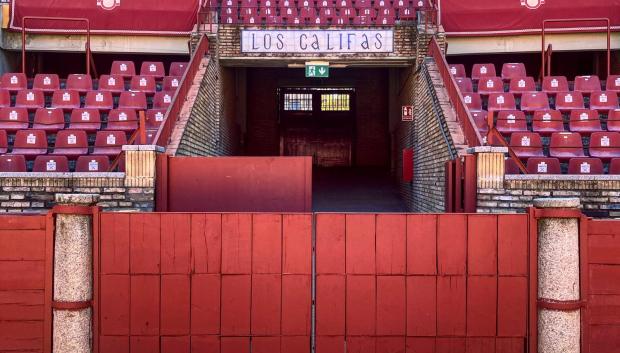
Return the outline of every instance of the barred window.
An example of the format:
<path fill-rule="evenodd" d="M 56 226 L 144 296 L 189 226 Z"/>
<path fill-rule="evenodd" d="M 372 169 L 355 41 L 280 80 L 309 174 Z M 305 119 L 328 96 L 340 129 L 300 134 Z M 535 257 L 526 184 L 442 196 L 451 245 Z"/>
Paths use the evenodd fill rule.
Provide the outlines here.
<path fill-rule="evenodd" d="M 350 111 L 350 94 L 321 94 L 321 111 Z"/>
<path fill-rule="evenodd" d="M 312 111 L 312 93 L 302 93 L 304 94 L 296 93 L 286 93 L 284 96 L 284 111 Z"/>

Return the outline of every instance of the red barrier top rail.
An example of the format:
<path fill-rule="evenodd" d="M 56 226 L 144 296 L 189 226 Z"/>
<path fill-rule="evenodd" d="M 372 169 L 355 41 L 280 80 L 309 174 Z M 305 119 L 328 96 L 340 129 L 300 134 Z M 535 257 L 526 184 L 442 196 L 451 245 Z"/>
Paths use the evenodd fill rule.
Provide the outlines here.
<path fill-rule="evenodd" d="M 165 115 L 164 120 L 159 129 L 154 139 L 154 144 L 165 147 L 167 146 L 171 137 L 174 126 L 178 120 L 181 110 L 193 82 L 193 80 L 199 68 L 201 61 L 208 52 L 209 46 L 209 42 L 207 36 L 203 34 L 193 54 L 187 69 L 183 76 L 180 84 Z"/>
<path fill-rule="evenodd" d="M 467 142 L 470 147 L 481 146 L 484 144 L 482 138 L 464 101 L 461 93 L 454 78 L 450 72 L 448 64 L 442 51 L 434 36 L 429 44 L 429 55 L 434 59 L 436 63 L 452 104 L 456 113 L 456 117 L 462 128 Z"/>

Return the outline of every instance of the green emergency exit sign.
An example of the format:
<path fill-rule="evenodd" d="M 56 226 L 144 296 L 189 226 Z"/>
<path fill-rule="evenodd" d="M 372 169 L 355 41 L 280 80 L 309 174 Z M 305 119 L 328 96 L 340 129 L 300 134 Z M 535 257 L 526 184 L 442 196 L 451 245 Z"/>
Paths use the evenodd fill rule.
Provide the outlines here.
<path fill-rule="evenodd" d="M 305 76 L 308 78 L 329 78 L 329 62 L 306 62 L 305 69 Z"/>

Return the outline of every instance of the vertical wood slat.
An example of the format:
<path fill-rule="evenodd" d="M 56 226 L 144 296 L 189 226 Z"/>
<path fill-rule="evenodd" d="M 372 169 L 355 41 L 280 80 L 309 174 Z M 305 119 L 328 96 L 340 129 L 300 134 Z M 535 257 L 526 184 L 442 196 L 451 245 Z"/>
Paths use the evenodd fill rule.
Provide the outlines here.
<path fill-rule="evenodd" d="M 477 182 L 478 188 L 491 189 L 503 188 L 505 169 L 505 159 L 503 153 L 480 153 L 476 155 L 478 159 L 477 168 L 477 175 L 478 173 Z"/>
<path fill-rule="evenodd" d="M 156 166 L 156 162 L 158 151 L 155 146 L 129 146 L 131 147 L 144 148 L 148 150 L 138 150 L 134 148 L 125 150 L 125 174 L 126 172 L 125 185 L 128 187 L 154 187 L 155 183 Z"/>

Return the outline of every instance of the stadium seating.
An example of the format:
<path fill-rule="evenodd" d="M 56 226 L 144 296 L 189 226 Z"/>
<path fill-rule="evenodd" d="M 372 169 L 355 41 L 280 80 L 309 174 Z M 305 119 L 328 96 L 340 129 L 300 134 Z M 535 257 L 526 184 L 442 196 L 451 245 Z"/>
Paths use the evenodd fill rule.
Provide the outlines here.
<path fill-rule="evenodd" d="M 45 98 L 43 92 L 38 90 L 28 90 L 24 89 L 17 92 L 15 103 L 15 107 L 28 109 L 30 111 L 34 111 L 39 108 L 45 108 Z"/>
<path fill-rule="evenodd" d="M 34 163 L 33 172 L 69 172 L 69 163 L 67 157 L 63 156 L 56 156 L 48 155 L 46 156 L 36 156 Z"/>
<path fill-rule="evenodd" d="M 603 164 L 601 160 L 597 158 L 573 158 L 569 160 L 568 171 L 569 174 L 604 174 L 604 169 Z"/>
<path fill-rule="evenodd" d="M 607 78 L 606 85 L 606 91 L 609 91 L 620 92 L 620 75 L 611 75 Z"/>
<path fill-rule="evenodd" d="M 101 111 L 108 111 L 114 108 L 114 104 L 113 97 L 111 92 L 107 91 L 89 91 L 86 95 L 84 107 L 86 108 L 97 109 Z"/>
<path fill-rule="evenodd" d="M 569 132 L 564 132 L 552 134 L 549 147 L 549 155 L 564 161 L 574 158 L 586 157 L 584 153 L 582 139 L 581 135 L 579 133 Z"/>
<path fill-rule="evenodd" d="M 561 112 L 557 110 L 539 110 L 534 112 L 532 124 L 532 131 L 538 133 L 542 136 L 549 136 L 555 132 L 564 132 L 564 127 L 563 120 Z"/>
<path fill-rule="evenodd" d="M 609 167 L 609 174 L 616 175 L 620 175 L 620 158 L 615 158 L 611 160 Z"/>
<path fill-rule="evenodd" d="M 609 161 L 614 158 L 620 158 L 620 133 L 616 132 L 596 132 L 591 135 L 589 149 L 589 153 L 591 157 L 599 158 L 605 161 Z"/>
<path fill-rule="evenodd" d="M 96 135 L 95 145 L 92 154 L 96 155 L 100 155 L 107 156 L 112 158 L 117 156 L 121 153 L 123 145 L 127 144 L 126 135 L 124 131 L 99 131 Z"/>
<path fill-rule="evenodd" d="M 23 108 L 5 107 L 0 109 L 0 129 L 9 133 L 13 133 L 19 130 L 26 129 L 29 127 L 29 118 L 27 109 Z"/>
<path fill-rule="evenodd" d="M 74 109 L 71 114 L 70 118 L 69 129 L 74 129 L 81 130 L 85 131 L 89 133 L 93 133 L 101 129 L 102 122 L 99 110 L 95 109 L 83 108 L 78 109 Z"/>
<path fill-rule="evenodd" d="M 28 129 L 30 130 L 21 130 L 16 132 L 15 139 L 11 153 L 14 154 L 23 155 L 27 159 L 33 159 L 37 156 L 47 154 L 48 144 L 46 133 L 42 130 Z"/>
<path fill-rule="evenodd" d="M 112 75 L 117 75 L 121 76 L 125 78 L 129 78 L 136 75 L 136 71 L 134 62 L 130 61 L 115 61 L 112 63 L 111 74 Z"/>
<path fill-rule="evenodd" d="M 534 157 L 545 157 L 543 150 L 543 144 L 540 135 L 535 133 L 525 132 L 516 132 L 511 135 L 510 142 L 510 146 L 513 150 L 516 155 L 521 159 L 526 159 Z"/>
<path fill-rule="evenodd" d="M 99 84 L 98 89 L 101 91 L 108 91 L 114 94 L 119 94 L 124 91 L 125 91 L 125 87 L 124 78 L 122 75 L 102 75 L 99 80 Z"/>
<path fill-rule="evenodd" d="M 472 70 L 471 78 L 475 81 L 485 77 L 493 77 L 497 76 L 496 72 L 495 67 L 492 63 L 483 63 L 481 64 L 474 64 Z"/>
<path fill-rule="evenodd" d="M 62 109 L 69 111 L 73 109 L 81 107 L 81 102 L 79 92 L 76 90 L 58 90 L 54 92 L 52 98 L 52 107 Z"/>
<path fill-rule="evenodd" d="M 63 112 L 61 109 L 53 108 L 41 108 L 36 111 L 34 119 L 33 129 L 37 129 L 45 131 L 47 133 L 55 133 L 65 128 L 65 121 Z"/>
<path fill-rule="evenodd" d="M 504 88 L 502 79 L 498 77 L 483 77 L 479 79 L 478 86 L 478 92 L 482 95 L 493 93 L 504 93 Z"/>
<path fill-rule="evenodd" d="M 70 74 L 67 79 L 66 84 L 66 90 L 73 90 L 77 91 L 81 93 L 85 93 L 93 89 L 93 84 L 92 79 L 89 75 L 81 74 Z"/>
<path fill-rule="evenodd" d="M 607 128 L 609 131 L 620 132 L 620 109 L 609 110 L 608 115 L 607 124 Z"/>
<path fill-rule="evenodd" d="M 2 130 L 0 130 L 0 153 L 3 154 L 7 153 L 8 151 L 9 144 L 8 143 L 8 137 L 6 131 Z"/>
<path fill-rule="evenodd" d="M 110 168 L 110 162 L 108 156 L 79 156 L 76 162 L 75 172 L 84 172 L 88 173 L 99 172 L 107 172 Z"/>
<path fill-rule="evenodd" d="M 498 112 L 497 118 L 496 127 L 498 131 L 504 135 L 509 135 L 515 132 L 527 132 L 528 130 L 527 123 L 525 115 L 522 111 L 514 110 L 506 110 Z"/>
<path fill-rule="evenodd" d="M 527 170 L 528 174 L 562 174 L 560 161 L 556 158 L 530 158 L 527 162 Z"/>
<path fill-rule="evenodd" d="M 14 92 L 27 89 L 28 81 L 26 75 L 22 73 L 6 73 L 1 76 L 0 82 L 0 88 L 8 90 Z"/>
<path fill-rule="evenodd" d="M 521 96 L 522 93 L 529 92 L 536 92 L 536 84 L 533 77 L 519 77 L 517 78 L 511 78 L 509 86 L 509 92 L 513 93 L 516 96 Z"/>
<path fill-rule="evenodd" d="M 588 136 L 594 132 L 601 131 L 602 129 L 598 114 L 598 112 L 594 110 L 584 109 L 576 109 L 571 111 L 570 116 L 569 129 L 573 132 L 577 132 L 583 135 Z"/>
<path fill-rule="evenodd" d="M 60 80 L 58 74 L 37 74 L 34 79 L 33 85 L 33 89 L 40 90 L 45 92 L 50 93 L 56 90 L 60 89 Z"/>
<path fill-rule="evenodd" d="M 54 149 L 51 154 L 65 156 L 70 159 L 76 159 L 80 156 L 88 154 L 88 140 L 86 132 L 82 130 L 64 130 L 57 133 Z"/>
<path fill-rule="evenodd" d="M 0 171 L 5 172 L 27 172 L 26 160 L 23 155 L 0 155 Z"/>
<path fill-rule="evenodd" d="M 527 74 L 525 66 L 523 63 L 504 63 L 502 67 L 501 76 L 503 80 L 508 81 L 512 81 L 510 80 L 515 79 L 526 78 Z"/>
<path fill-rule="evenodd" d="M 547 76 L 543 78 L 542 87 L 542 91 L 552 94 L 556 92 L 564 92 L 569 91 L 569 86 L 567 78 L 563 76 Z"/>
<path fill-rule="evenodd" d="M 115 130 L 122 131 L 130 133 L 138 129 L 138 118 L 135 110 L 131 109 L 116 109 L 111 111 L 108 117 L 108 121 L 107 130 Z"/>
<path fill-rule="evenodd" d="M 585 94 L 589 94 L 595 92 L 601 91 L 601 84 L 598 76 L 576 76 L 574 82 L 574 91 L 581 92 Z"/>

